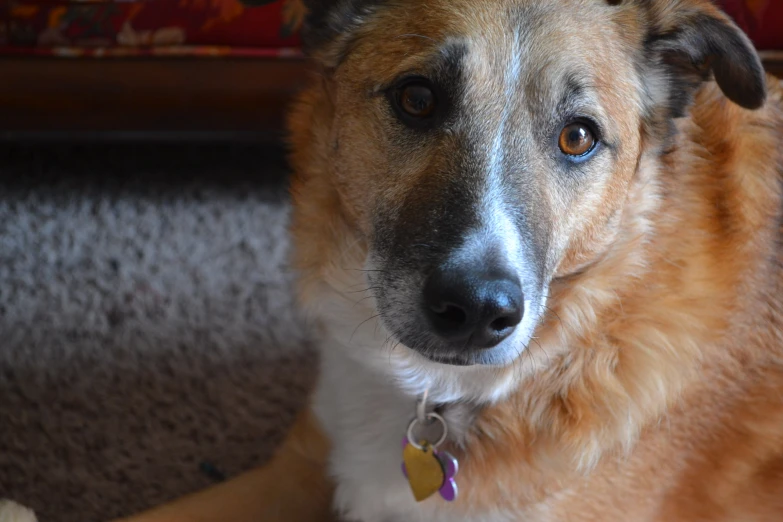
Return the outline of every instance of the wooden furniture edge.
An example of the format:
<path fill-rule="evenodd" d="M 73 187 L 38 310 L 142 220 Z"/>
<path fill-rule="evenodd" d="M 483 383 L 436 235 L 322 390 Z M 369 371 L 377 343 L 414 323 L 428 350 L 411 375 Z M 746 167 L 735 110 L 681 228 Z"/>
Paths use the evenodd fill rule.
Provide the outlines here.
<path fill-rule="evenodd" d="M 762 51 L 760 54 L 765 67 L 768 72 L 780 78 L 783 78 L 783 51 Z"/>
<path fill-rule="evenodd" d="M 224 134 L 228 136 L 278 134 L 283 128 L 284 116 L 293 93 L 304 84 L 308 76 L 308 63 L 301 59 L 190 58 L 88 59 L 36 58 L 2 57 L 0 63 L 0 136 L 45 134 L 60 135 L 100 134 L 139 135 L 150 132 L 152 136 Z"/>

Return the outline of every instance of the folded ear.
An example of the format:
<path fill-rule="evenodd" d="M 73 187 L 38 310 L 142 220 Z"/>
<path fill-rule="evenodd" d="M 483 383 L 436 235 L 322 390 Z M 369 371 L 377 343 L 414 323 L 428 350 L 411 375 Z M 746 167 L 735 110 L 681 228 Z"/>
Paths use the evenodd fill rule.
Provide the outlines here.
<path fill-rule="evenodd" d="M 340 61 L 352 35 L 358 26 L 372 14 L 375 9 L 384 0 L 302 0 L 308 12 L 302 31 L 303 43 L 307 53 L 323 62 L 328 66 L 334 66 Z"/>
<path fill-rule="evenodd" d="M 312 56 L 332 66 L 339 61 L 352 32 L 373 10 L 383 0 L 292 0 L 303 3 L 307 11 L 302 31 L 302 38 L 305 51 Z M 240 0 L 243 4 L 251 6 L 261 6 L 285 0 Z"/>
<path fill-rule="evenodd" d="M 665 70 L 669 80 L 670 90 L 669 102 L 673 117 L 681 116 L 690 101 L 695 89 L 712 74 L 715 80 L 728 99 L 747 109 L 758 109 L 764 104 L 766 97 L 765 73 L 759 57 L 748 37 L 722 12 L 706 0 L 642 0 L 642 4 L 649 8 L 650 28 L 645 47 Z"/>

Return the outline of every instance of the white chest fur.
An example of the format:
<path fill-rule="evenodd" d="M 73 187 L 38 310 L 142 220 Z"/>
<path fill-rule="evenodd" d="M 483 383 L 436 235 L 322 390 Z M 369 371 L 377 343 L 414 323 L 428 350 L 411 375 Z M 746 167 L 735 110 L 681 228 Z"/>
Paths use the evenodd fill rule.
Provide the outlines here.
<path fill-rule="evenodd" d="M 416 398 L 404 394 L 383 375 L 373 372 L 359 362 L 353 360 L 337 349 L 323 351 L 321 373 L 314 404 L 315 411 L 332 443 L 331 471 L 337 482 L 335 506 L 350 522 L 435 522 L 479 520 L 486 522 L 513 520 L 508 515 L 498 512 L 484 516 L 461 517 L 452 509 L 446 509 L 445 501 L 436 495 L 422 503 L 416 503 L 401 470 L 402 449 L 401 445 L 407 426 L 415 410 Z"/>

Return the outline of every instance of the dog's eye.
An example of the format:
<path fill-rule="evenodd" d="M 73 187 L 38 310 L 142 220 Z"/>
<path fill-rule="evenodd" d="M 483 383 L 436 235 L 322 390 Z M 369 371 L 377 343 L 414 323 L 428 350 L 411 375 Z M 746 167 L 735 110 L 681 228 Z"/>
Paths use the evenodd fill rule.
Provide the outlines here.
<path fill-rule="evenodd" d="M 588 125 L 582 122 L 573 122 L 562 129 L 559 139 L 559 146 L 561 151 L 568 156 L 580 157 L 586 155 L 594 149 L 597 141 L 593 131 Z"/>
<path fill-rule="evenodd" d="M 423 78 L 416 78 L 403 81 L 389 91 L 389 99 L 399 119 L 411 127 L 428 127 L 432 125 L 439 110 L 439 102 L 434 86 L 427 80 Z"/>
<path fill-rule="evenodd" d="M 399 98 L 401 107 L 405 112 L 411 116 L 419 118 L 425 118 L 431 116 L 435 109 L 436 103 L 435 96 L 430 86 L 423 83 L 414 82 L 407 85 L 400 89 Z"/>

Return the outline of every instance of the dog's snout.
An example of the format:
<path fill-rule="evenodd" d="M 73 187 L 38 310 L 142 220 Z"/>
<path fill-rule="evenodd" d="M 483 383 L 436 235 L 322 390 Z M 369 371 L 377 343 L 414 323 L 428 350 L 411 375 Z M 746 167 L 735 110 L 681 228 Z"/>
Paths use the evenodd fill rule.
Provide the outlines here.
<path fill-rule="evenodd" d="M 511 334 L 522 319 L 524 311 L 524 301 L 522 289 L 518 278 L 503 270 L 486 270 L 482 268 L 449 266 L 440 268 L 430 275 L 424 287 L 425 311 L 434 333 L 445 341 L 462 345 L 466 349 L 484 349 L 494 347 Z"/>

